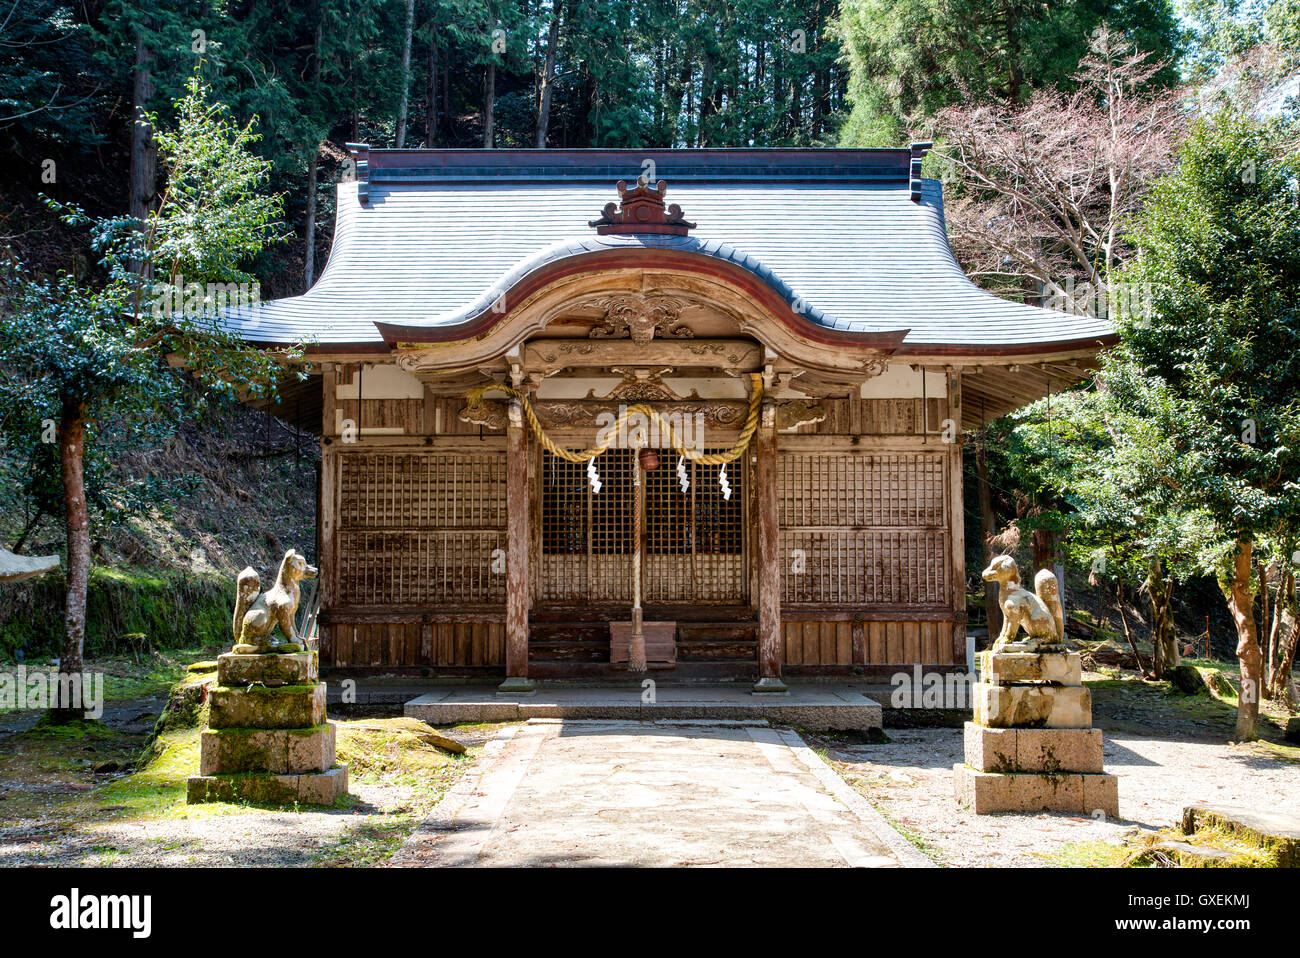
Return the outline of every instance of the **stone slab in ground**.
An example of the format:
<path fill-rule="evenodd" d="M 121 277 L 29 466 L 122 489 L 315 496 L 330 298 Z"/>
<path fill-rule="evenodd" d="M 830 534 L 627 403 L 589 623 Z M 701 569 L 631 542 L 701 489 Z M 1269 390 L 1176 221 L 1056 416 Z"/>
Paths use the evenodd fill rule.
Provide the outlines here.
<path fill-rule="evenodd" d="M 1047 682 L 1067 686 L 1080 686 L 1082 681 L 1081 655 L 1077 653 L 1016 653 L 985 651 L 979 655 L 979 668 L 982 680 L 995 684 L 1006 684 L 1020 682 Z"/>
<path fill-rule="evenodd" d="M 242 773 L 189 777 L 187 785 L 187 803 L 194 804 L 209 802 L 251 802 L 260 804 L 279 805 L 294 804 L 331 805 L 348 791 L 348 770 L 346 765 L 339 765 L 324 772 L 299 775 L 279 775 L 267 773 Z"/>
<path fill-rule="evenodd" d="M 1250 808 L 1212 803 L 1197 803 L 1184 807 L 1182 817 L 1182 829 L 1185 834 L 1193 834 L 1204 825 L 1217 825 L 1233 833 L 1244 842 L 1274 850 L 1281 865 L 1285 867 L 1300 867 L 1300 816 L 1279 810 Z"/>
<path fill-rule="evenodd" d="M 443 687 L 407 701 L 403 713 L 432 725 L 529 720 L 533 718 L 610 719 L 643 721 L 678 720 L 764 720 L 814 730 L 866 730 L 882 728 L 882 705 L 850 684 L 789 684 L 789 694 L 777 697 L 752 694 L 748 687 L 678 687 L 658 685 L 653 702 L 645 702 L 641 688 L 556 688 L 540 684 L 535 695 L 513 699 L 498 697 L 494 688 Z"/>
<path fill-rule="evenodd" d="M 1103 769 L 1103 737 L 1100 729 L 1045 729 L 989 728 L 967 721 L 964 732 L 965 758 L 966 764 L 980 772 L 1074 772 L 1101 773 Z"/>
<path fill-rule="evenodd" d="M 979 725 L 997 728 L 1027 727 L 1066 728 L 1088 728 L 1092 727 L 1091 712 L 1091 692 L 1088 688 L 1045 685 L 997 685 L 980 682 L 973 685 L 974 721 Z"/>
<path fill-rule="evenodd" d="M 310 728 L 325 723 L 326 687 L 322 682 L 312 685 L 293 685 L 272 687 L 254 686 L 247 688 L 215 686 L 211 689 L 209 724 L 212 728 L 297 729 Z"/>
<path fill-rule="evenodd" d="M 526 725 L 505 729 L 485 747 L 476 766 L 457 784 L 391 863 L 406 866 L 600 866 L 765 865 L 793 867 L 931 865 L 794 732 L 756 723 L 588 721 L 534 719 Z"/>
<path fill-rule="evenodd" d="M 965 765 L 953 765 L 957 800 L 978 814 L 1006 811 L 1014 812 L 1065 811 L 1091 816 L 1099 811 L 1112 818 L 1118 817 L 1118 778 L 1109 774 L 1065 773 L 1000 773 L 982 772 Z"/>
<path fill-rule="evenodd" d="M 326 771 L 336 763 L 336 728 L 331 722 L 307 729 L 250 729 L 240 728 L 206 729 L 201 734 L 200 774 L 205 776 L 223 773 L 260 771 L 281 774 L 297 774 Z"/>
<path fill-rule="evenodd" d="M 319 677 L 317 652 L 287 654 L 246 654 L 224 653 L 217 658 L 218 684 L 222 686 L 241 687 L 257 684 L 269 686 L 308 685 L 316 683 Z"/>

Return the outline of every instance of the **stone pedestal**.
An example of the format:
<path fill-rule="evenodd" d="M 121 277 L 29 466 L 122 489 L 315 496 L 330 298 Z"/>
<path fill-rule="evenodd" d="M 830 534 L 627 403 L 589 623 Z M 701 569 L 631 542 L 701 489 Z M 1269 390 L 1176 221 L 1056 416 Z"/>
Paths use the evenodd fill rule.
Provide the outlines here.
<path fill-rule="evenodd" d="M 974 685 L 974 720 L 965 724 L 965 763 L 953 767 L 957 799 L 978 814 L 1003 811 L 1069 811 L 1089 815 L 1099 813 L 1118 818 L 1117 779 L 1103 770 L 1101 731 L 1091 727 L 1091 692 L 1082 686 L 1079 654 L 1060 652 L 984 652 L 978 658 L 983 681 Z"/>
<path fill-rule="evenodd" d="M 218 658 L 217 685 L 211 690 L 209 727 L 201 735 L 200 775 L 188 779 L 187 800 L 191 803 L 211 801 L 250 801 L 272 804 L 331 804 L 347 791 L 347 766 L 336 764 L 335 726 L 325 720 L 326 686 L 319 681 L 316 652 L 285 654 L 224 654 Z"/>

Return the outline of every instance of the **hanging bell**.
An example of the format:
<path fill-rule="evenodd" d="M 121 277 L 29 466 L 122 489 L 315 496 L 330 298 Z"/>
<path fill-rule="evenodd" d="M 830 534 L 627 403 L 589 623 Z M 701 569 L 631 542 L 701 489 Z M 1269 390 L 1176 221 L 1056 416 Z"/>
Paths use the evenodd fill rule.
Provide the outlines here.
<path fill-rule="evenodd" d="M 650 447 L 642 447 L 638 452 L 638 462 L 641 468 L 646 471 L 650 471 L 655 469 L 659 466 L 660 462 L 657 450 Z"/>

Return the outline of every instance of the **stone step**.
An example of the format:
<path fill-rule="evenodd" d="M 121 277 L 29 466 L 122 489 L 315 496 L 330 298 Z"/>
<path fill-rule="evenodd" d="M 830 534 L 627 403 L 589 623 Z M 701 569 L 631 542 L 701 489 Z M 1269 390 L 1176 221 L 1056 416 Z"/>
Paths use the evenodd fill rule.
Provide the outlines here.
<path fill-rule="evenodd" d="M 1183 807 L 1182 830 L 1187 835 L 1195 834 L 1202 827 L 1217 826 L 1231 833 L 1244 843 L 1269 850 L 1276 854 L 1279 867 L 1300 867 L 1300 816 L 1274 810 L 1263 810 L 1211 803 L 1197 803 Z"/>
<path fill-rule="evenodd" d="M 980 772 L 1062 772 L 1103 773 L 1103 737 L 1100 729 L 1061 729 L 987 728 L 968 721 L 964 726 L 965 763 Z"/>
<path fill-rule="evenodd" d="M 336 763 L 336 728 L 331 722 L 313 728 L 295 729 L 247 729 L 241 728 L 205 729 L 201 735 L 200 774 L 205 776 L 223 773 L 246 772 L 267 772 L 279 774 L 300 774 L 326 771 Z"/>

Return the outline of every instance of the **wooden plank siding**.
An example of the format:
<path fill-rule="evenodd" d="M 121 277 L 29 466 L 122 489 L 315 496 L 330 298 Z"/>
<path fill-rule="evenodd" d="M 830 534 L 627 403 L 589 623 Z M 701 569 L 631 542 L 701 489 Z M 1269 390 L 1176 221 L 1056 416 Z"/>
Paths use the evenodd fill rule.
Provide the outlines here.
<path fill-rule="evenodd" d="M 463 398 L 435 396 L 425 388 L 423 399 L 336 398 L 339 386 L 356 387 L 359 363 L 323 368 L 321 541 L 323 592 L 320 647 L 323 665 L 340 669 L 416 671 L 448 675 L 504 674 L 506 664 L 505 573 L 491 558 L 506 551 L 505 433 L 460 421 Z M 960 402 L 956 375 L 949 376 L 949 399 L 825 399 L 826 419 L 777 436 L 777 524 L 781 577 L 779 640 L 782 668 L 814 674 L 916 664 L 956 666 L 964 662 L 964 595 L 960 546 L 960 445 L 942 441 L 945 421 Z M 738 561 L 739 605 L 708 593 L 711 568 L 692 568 L 696 601 L 680 609 L 683 620 L 700 619 L 678 652 L 683 661 L 755 661 L 758 588 L 753 549 L 731 556 L 704 556 L 709 562 Z M 590 605 L 592 594 L 605 594 L 587 573 L 569 592 L 559 562 L 569 557 L 543 555 L 539 508 L 530 523 L 531 588 L 538 611 L 589 612 L 603 621 L 616 613 Z M 534 622 L 531 655 L 573 661 L 572 674 L 581 674 L 582 630 L 567 620 Z M 730 470 L 744 508 L 743 539 L 754 535 L 751 462 L 748 456 Z M 540 507 L 543 464 L 534 449 L 529 468 L 530 506 Z M 655 614 L 670 618 L 680 589 L 651 584 L 646 593 L 666 606 Z M 697 497 L 717 484 L 713 475 L 695 475 L 690 491 Z M 360 438 L 345 442 L 337 427 L 339 418 L 359 425 Z M 625 554 L 596 556 L 611 567 L 601 575 L 615 576 Z M 655 475 L 671 494 L 677 487 L 672 468 Z M 570 446 L 590 441 L 585 433 L 556 436 Z M 671 559 L 648 555 L 647 576 Z M 602 472 L 608 484 L 618 478 L 608 462 Z M 733 623 L 748 610 L 756 622 Z M 802 572 L 791 566 L 796 551 L 801 555 Z"/>

